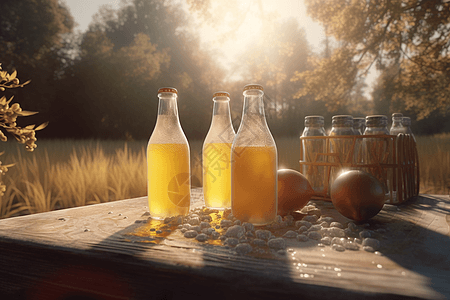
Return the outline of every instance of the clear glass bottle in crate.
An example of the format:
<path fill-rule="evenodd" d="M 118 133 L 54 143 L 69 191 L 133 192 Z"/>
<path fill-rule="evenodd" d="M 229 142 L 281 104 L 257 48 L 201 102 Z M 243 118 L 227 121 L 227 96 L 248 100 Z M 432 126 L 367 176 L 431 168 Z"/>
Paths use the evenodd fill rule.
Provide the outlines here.
<path fill-rule="evenodd" d="M 353 138 L 331 138 L 330 141 L 330 153 L 335 154 L 334 156 L 328 157 L 328 162 L 339 163 L 355 163 L 357 155 L 357 149 L 353 149 L 353 156 L 350 156 L 352 152 L 353 144 Z M 337 115 L 332 117 L 332 128 L 329 135 L 330 137 L 347 136 L 354 136 L 355 132 L 353 128 L 353 117 L 350 115 Z M 330 188 L 334 181 L 340 174 L 340 173 L 350 169 L 350 168 L 336 166 L 331 168 L 329 186 Z"/>
<path fill-rule="evenodd" d="M 326 156 L 318 155 L 320 153 L 326 153 L 326 139 L 302 139 L 302 151 L 303 155 L 301 159 L 304 162 L 326 162 Z M 302 165 L 302 172 L 308 180 L 316 193 L 323 193 L 325 185 L 326 166 L 308 165 Z M 305 127 L 301 137 L 326 136 L 326 133 L 324 127 L 324 116 L 305 116 Z"/>
<path fill-rule="evenodd" d="M 363 144 L 364 160 L 364 164 L 374 164 L 374 166 L 366 168 L 366 171 L 370 173 L 380 181 L 384 187 L 387 194 L 390 192 L 390 185 L 392 182 L 393 173 L 391 168 L 375 166 L 380 163 L 385 164 L 392 163 L 392 154 L 393 144 L 391 139 L 381 138 L 364 138 Z M 366 117 L 366 127 L 364 135 L 389 135 L 390 133 L 387 127 L 388 123 L 388 118 L 384 115 L 372 115 Z"/>
<path fill-rule="evenodd" d="M 179 122 L 177 103 L 177 90 L 174 88 L 160 88 L 158 91 L 159 100 L 157 122 L 148 143 L 147 151 L 148 201 L 150 214 L 152 218 L 161 219 L 172 216 L 188 214 L 190 205 L 190 152 L 188 142 Z"/>
<path fill-rule="evenodd" d="M 411 135 L 414 141 L 416 141 L 415 137 L 410 127 L 411 125 L 411 121 L 410 117 L 403 117 L 402 124 L 404 128 L 404 133 L 409 134 Z"/>
<path fill-rule="evenodd" d="M 216 92 L 213 96 L 213 115 L 211 125 L 203 144 L 202 155 L 203 177 L 203 189 L 205 206 L 209 208 L 222 210 L 231 207 L 231 150 L 233 141 L 235 137 L 235 132 L 232 125 L 230 110 L 230 95 L 226 92 Z"/>
<path fill-rule="evenodd" d="M 390 132 L 391 135 L 395 135 L 396 136 L 400 133 L 406 133 L 402 123 L 403 121 L 403 114 L 401 113 L 393 113 L 392 116 L 392 124 L 389 132 Z"/>
<path fill-rule="evenodd" d="M 237 133 L 232 146 L 231 161 L 231 206 L 232 214 L 238 219 L 244 222 L 248 222 L 258 225 L 264 225 L 273 222 L 277 214 L 277 150 L 275 142 L 267 124 L 264 112 L 263 94 L 264 94 L 262 85 L 251 84 L 244 87 L 244 102 L 242 119 Z"/>

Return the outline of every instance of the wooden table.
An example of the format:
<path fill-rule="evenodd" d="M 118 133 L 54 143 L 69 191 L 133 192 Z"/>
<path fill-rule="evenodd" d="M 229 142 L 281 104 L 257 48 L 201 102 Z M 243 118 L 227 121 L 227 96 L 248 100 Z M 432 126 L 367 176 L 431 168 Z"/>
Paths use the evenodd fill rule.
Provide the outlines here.
<path fill-rule="evenodd" d="M 361 250 L 340 252 L 332 250 L 330 246 L 318 247 L 316 241 L 300 242 L 295 239 L 288 239 L 286 252 L 262 256 L 254 254 L 238 255 L 232 247 L 219 246 L 184 238 L 180 232 L 173 231 L 163 239 L 139 237 L 132 234 L 148 224 L 147 201 L 145 197 L 0 220 L 0 299 L 181 299 L 195 299 L 279 299 L 450 299 L 450 196 L 422 195 L 399 207 L 387 206 L 369 222 L 369 229 L 374 230 L 381 243 L 380 255 Z M 324 214 L 346 224 L 349 220 L 338 214 L 329 202 L 315 201 Z M 193 191 L 193 205 L 201 205 L 201 189 Z"/>

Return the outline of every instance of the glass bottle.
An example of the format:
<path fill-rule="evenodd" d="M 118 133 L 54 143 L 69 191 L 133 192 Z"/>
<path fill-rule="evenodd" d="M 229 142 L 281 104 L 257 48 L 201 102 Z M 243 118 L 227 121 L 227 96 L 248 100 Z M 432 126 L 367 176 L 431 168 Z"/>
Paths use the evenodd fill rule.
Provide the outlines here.
<path fill-rule="evenodd" d="M 231 197 L 231 209 L 234 216 L 241 221 L 253 223 L 255 225 L 264 225 L 273 222 L 277 214 L 277 150 L 275 142 L 267 125 L 264 111 L 263 96 L 264 94 L 262 85 L 251 84 L 245 86 L 243 91 L 244 99 L 243 113 L 241 123 L 232 146 L 231 161 L 231 188 L 232 192 Z"/>
<path fill-rule="evenodd" d="M 353 119 L 353 127 L 355 131 L 356 135 L 363 135 L 364 132 L 365 118 L 361 117 L 356 117 L 354 118 Z"/>
<path fill-rule="evenodd" d="M 231 207 L 231 169 L 230 160 L 232 143 L 235 137 L 235 132 L 232 125 L 229 105 L 230 97 L 229 93 L 225 92 L 216 92 L 213 96 L 213 115 L 211 125 L 203 145 L 202 155 L 203 173 L 203 190 L 205 203 L 206 207 L 221 210 Z"/>
<path fill-rule="evenodd" d="M 353 138 L 334 138 L 330 140 L 330 152 L 336 155 L 329 157 L 329 162 L 340 163 L 352 163 L 354 160 L 355 152 L 353 148 L 353 156 L 350 156 L 352 150 L 353 144 Z M 332 128 L 330 132 L 329 136 L 352 136 L 356 134 L 353 128 L 353 117 L 349 115 L 337 115 L 332 117 Z M 349 169 L 344 167 L 337 166 L 331 168 L 329 185 L 330 188 L 334 181 L 340 174 L 340 173 Z"/>
<path fill-rule="evenodd" d="M 365 138 L 363 143 L 364 159 L 364 163 L 366 164 L 391 163 L 391 149 L 390 140 L 382 138 Z M 389 135 L 390 133 L 387 127 L 388 120 L 385 115 L 372 115 L 366 117 L 366 127 L 364 135 Z M 367 171 L 377 178 L 383 185 L 387 193 L 389 190 L 388 182 L 391 172 L 387 172 L 387 168 L 373 166 L 367 168 Z"/>
<path fill-rule="evenodd" d="M 161 219 L 172 216 L 188 214 L 190 205 L 190 154 L 189 145 L 179 121 L 177 103 L 177 90 L 174 88 L 160 88 L 158 91 L 159 100 L 157 122 L 148 143 L 147 152 L 147 159 L 148 193 L 149 211 L 152 218 Z"/>
<path fill-rule="evenodd" d="M 392 116 L 392 124 L 390 130 L 390 135 L 395 135 L 396 137 L 398 133 L 405 133 L 405 129 L 402 124 L 403 120 L 403 116 L 402 113 L 393 113 Z"/>
<path fill-rule="evenodd" d="M 301 158 L 303 162 L 326 162 L 326 156 L 316 156 L 320 153 L 326 153 L 326 139 L 302 139 L 302 147 L 303 157 Z M 324 192 L 324 186 L 326 166 L 303 165 L 302 172 L 308 180 L 316 193 L 320 193 Z M 324 127 L 324 116 L 305 116 L 305 127 L 301 137 L 320 136 L 327 136 Z"/>
<path fill-rule="evenodd" d="M 410 117 L 403 117 L 402 124 L 404 128 L 404 133 L 409 134 L 411 135 L 414 141 L 416 141 L 415 137 L 410 127 L 411 125 L 411 121 Z"/>

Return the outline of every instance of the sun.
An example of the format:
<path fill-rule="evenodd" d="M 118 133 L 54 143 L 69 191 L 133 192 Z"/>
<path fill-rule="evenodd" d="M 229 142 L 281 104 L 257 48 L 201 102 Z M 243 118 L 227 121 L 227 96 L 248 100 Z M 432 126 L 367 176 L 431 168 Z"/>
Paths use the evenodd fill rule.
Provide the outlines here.
<path fill-rule="evenodd" d="M 304 28 L 307 36 L 308 42 L 313 50 L 320 51 L 322 41 L 325 39 L 323 29 L 309 18 L 306 13 L 306 9 L 302 0 L 290 0 L 286 1 L 272 0 L 252 0 L 248 1 L 230 0 L 216 0 L 211 2 L 210 10 L 212 18 L 207 22 L 201 18 L 197 18 L 199 32 L 202 44 L 206 49 L 211 50 L 216 54 L 218 62 L 226 69 L 230 70 L 241 54 L 249 48 L 258 43 L 254 42 L 261 36 L 261 31 L 272 23 L 285 19 L 294 18 L 298 21 L 299 27 Z"/>

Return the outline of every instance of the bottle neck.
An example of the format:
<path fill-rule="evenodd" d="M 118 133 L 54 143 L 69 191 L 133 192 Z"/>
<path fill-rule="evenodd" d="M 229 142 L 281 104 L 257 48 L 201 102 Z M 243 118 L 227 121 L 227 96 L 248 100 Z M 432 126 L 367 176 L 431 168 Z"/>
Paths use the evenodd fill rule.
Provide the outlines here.
<path fill-rule="evenodd" d="M 173 97 L 160 97 L 159 99 L 158 112 L 158 116 L 163 115 L 174 116 L 178 118 L 177 98 L 175 96 Z"/>
<path fill-rule="evenodd" d="M 231 118 L 230 116 L 230 112 L 229 101 L 214 101 L 213 112 L 213 118 L 217 116 L 222 116 Z"/>
<path fill-rule="evenodd" d="M 256 115 L 264 117 L 264 112 L 263 97 L 258 95 L 246 95 L 244 98 L 244 102 L 243 115 Z"/>
<path fill-rule="evenodd" d="M 394 118 L 393 117 L 392 122 L 393 120 L 392 127 L 400 127 L 404 126 L 402 124 L 402 119 L 400 118 Z"/>

